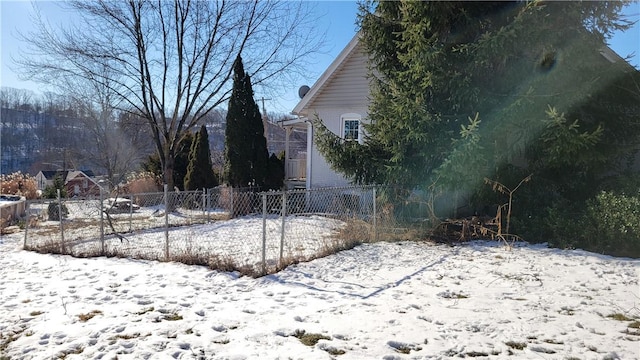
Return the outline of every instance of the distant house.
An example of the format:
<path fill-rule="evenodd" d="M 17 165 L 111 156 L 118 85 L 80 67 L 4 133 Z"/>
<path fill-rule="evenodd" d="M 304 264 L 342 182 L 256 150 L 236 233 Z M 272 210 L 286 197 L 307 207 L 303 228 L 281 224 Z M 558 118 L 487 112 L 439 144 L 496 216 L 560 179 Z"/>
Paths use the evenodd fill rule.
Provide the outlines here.
<path fill-rule="evenodd" d="M 73 170 L 67 170 L 63 171 L 40 171 L 35 177 L 37 185 L 39 190 L 43 190 L 48 186 L 52 186 L 54 179 L 58 176 L 63 179 L 68 196 L 77 196 L 81 197 L 88 196 L 99 196 L 100 192 L 100 187 L 96 181 L 94 173 L 90 170 L 83 170 L 79 171 Z"/>
<path fill-rule="evenodd" d="M 52 186 L 54 178 L 59 175 L 62 179 L 66 179 L 68 171 L 52 171 L 46 170 L 44 171 L 40 171 L 35 177 L 38 189 L 42 191 L 48 186 Z"/>
<path fill-rule="evenodd" d="M 290 151 L 285 151 L 287 155 L 285 159 L 285 182 L 288 188 L 299 187 L 304 187 L 308 189 L 335 186 L 345 186 L 351 183 L 342 175 L 332 170 L 324 157 L 319 153 L 313 141 L 314 131 L 311 122 L 317 114 L 327 128 L 347 140 L 362 142 L 364 133 L 361 124 L 368 121 L 369 91 L 369 83 L 367 75 L 367 57 L 358 41 L 359 35 L 356 35 L 311 88 L 303 96 L 292 112 L 299 117 L 292 120 L 283 121 L 281 125 L 287 129 L 287 135 L 286 142 L 290 139 L 289 135 L 298 129 L 306 129 L 307 135 L 307 150 L 305 159 L 294 158 Z"/>
<path fill-rule="evenodd" d="M 69 171 L 66 178 L 65 186 L 67 190 L 67 196 L 76 196 L 80 197 L 91 196 L 100 196 L 100 187 L 93 177 L 95 177 L 91 171 Z"/>

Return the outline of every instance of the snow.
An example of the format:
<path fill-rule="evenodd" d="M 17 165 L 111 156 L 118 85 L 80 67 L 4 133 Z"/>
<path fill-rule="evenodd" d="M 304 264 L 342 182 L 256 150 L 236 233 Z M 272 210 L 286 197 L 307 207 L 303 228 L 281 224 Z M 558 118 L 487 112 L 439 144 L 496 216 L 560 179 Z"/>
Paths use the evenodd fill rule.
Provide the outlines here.
<path fill-rule="evenodd" d="M 275 214 L 263 218 L 260 214 L 221 221 L 169 228 L 169 253 L 172 258 L 193 257 L 197 254 L 202 257 L 214 256 L 220 259 L 231 259 L 237 265 L 259 272 L 262 267 L 263 251 L 263 225 L 266 229 L 265 240 L 265 259 L 269 269 L 275 269 L 280 256 L 280 248 L 283 247 L 282 256 L 286 258 L 309 259 L 328 248 L 336 241 L 333 236 L 345 223 L 338 220 L 316 215 L 305 216 L 293 215 L 285 217 L 285 237 L 281 238 L 283 219 Z M 142 208 L 130 225 L 134 232 L 122 234 L 124 240 L 112 235 L 106 235 L 104 245 L 107 253 L 145 259 L 164 259 L 166 239 L 164 229 L 164 216 L 154 216 L 149 208 Z M 97 219 L 89 216 L 81 217 L 77 215 L 78 211 L 70 211 L 76 218 L 76 222 L 65 222 L 65 245 L 72 254 L 99 254 L 102 246 Z M 41 247 L 51 243 L 51 233 L 58 233 L 59 221 L 44 221 L 36 228 L 29 229 L 28 245 L 33 248 Z M 130 223 L 124 218 L 126 214 L 111 215 L 118 227 L 125 231 Z M 190 216 L 185 216 L 181 213 L 169 213 L 172 225 L 189 220 Z M 110 231 L 109 227 L 105 226 L 105 230 Z"/>
<path fill-rule="evenodd" d="M 355 359 L 437 359 L 467 357 L 498 359 L 640 359 L 640 330 L 628 327 L 633 320 L 617 320 L 608 316 L 618 314 L 640 320 L 640 260 L 604 256 L 578 250 L 570 251 L 547 248 L 543 245 L 519 245 L 510 250 L 495 242 L 474 242 L 454 247 L 412 242 L 366 244 L 328 257 L 292 266 L 279 273 L 256 279 L 184 264 L 112 258 L 83 258 L 40 254 L 19 250 L 24 233 L 0 237 L 0 358 L 23 359 L 65 358 L 70 359 Z M 239 221 L 226 224 L 239 236 L 255 229 L 249 224 Z M 304 333 L 323 335 L 317 343 L 308 347 L 297 338 Z"/>

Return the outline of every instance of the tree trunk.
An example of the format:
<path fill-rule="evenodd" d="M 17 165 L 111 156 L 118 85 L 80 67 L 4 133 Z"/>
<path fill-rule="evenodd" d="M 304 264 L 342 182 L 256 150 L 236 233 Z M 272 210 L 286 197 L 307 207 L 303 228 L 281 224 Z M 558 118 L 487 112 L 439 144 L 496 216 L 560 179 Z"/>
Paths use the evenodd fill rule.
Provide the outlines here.
<path fill-rule="evenodd" d="M 173 153 L 165 154 L 165 161 L 164 165 L 163 170 L 164 183 L 168 185 L 168 189 L 173 192 L 174 186 L 174 181 L 173 176 L 175 160 L 175 156 Z"/>

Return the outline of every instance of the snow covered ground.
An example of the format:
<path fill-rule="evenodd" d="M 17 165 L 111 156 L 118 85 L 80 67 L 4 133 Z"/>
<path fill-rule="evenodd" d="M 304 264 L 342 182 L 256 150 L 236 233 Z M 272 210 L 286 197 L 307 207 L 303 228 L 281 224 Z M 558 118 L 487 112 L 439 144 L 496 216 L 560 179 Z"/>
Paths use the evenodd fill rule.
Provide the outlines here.
<path fill-rule="evenodd" d="M 581 251 L 565 251 L 537 246 L 519 246 L 509 251 L 495 242 L 475 242 L 455 247 L 410 242 L 368 244 L 321 259 L 292 266 L 275 275 L 255 279 L 181 264 L 111 258 L 78 259 L 66 256 L 44 255 L 20 250 L 23 233 L 0 237 L 0 358 L 19 359 L 289 359 L 429 359 L 472 357 L 499 359 L 640 359 L 640 260 L 614 258 Z"/>
<path fill-rule="evenodd" d="M 263 243 L 263 225 L 266 226 L 265 243 L 265 259 L 269 269 L 275 269 L 279 259 L 281 245 L 283 245 L 282 257 L 304 259 L 312 258 L 337 241 L 332 237 L 344 223 L 334 219 L 318 216 L 287 216 L 285 224 L 285 236 L 281 238 L 282 220 L 279 216 L 271 216 L 263 220 L 262 216 L 247 216 L 228 220 L 188 226 L 173 227 L 168 230 L 170 254 L 171 258 L 179 258 L 200 256 L 206 258 L 212 256 L 222 259 L 232 260 L 234 264 L 254 269 L 258 272 L 261 267 Z M 106 236 L 105 241 L 106 253 L 126 257 L 145 259 L 165 259 L 165 234 L 162 228 L 123 233 L 124 240 L 111 236 Z M 75 255 L 100 254 L 101 244 L 97 225 L 92 226 L 77 226 L 73 229 L 65 230 L 67 251 Z M 58 221 L 48 221 L 35 231 L 30 231 L 29 245 L 34 247 L 45 246 L 52 238 L 46 235 L 59 229 Z"/>

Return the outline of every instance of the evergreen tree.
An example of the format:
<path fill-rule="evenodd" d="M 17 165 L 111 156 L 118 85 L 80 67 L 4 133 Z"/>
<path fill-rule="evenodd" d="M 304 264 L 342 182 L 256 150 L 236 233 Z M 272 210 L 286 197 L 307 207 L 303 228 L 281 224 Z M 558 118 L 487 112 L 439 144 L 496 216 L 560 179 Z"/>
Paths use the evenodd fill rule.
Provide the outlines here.
<path fill-rule="evenodd" d="M 554 195 L 572 199 L 593 195 L 604 175 L 621 171 L 618 165 L 638 143 L 640 136 L 639 108 L 638 73 L 623 61 L 611 62 L 601 55 L 606 41 L 614 31 L 627 28 L 629 23 L 619 17 L 623 2 L 457 2 L 374 1 L 362 4 L 359 17 L 362 44 L 370 59 L 372 93 L 365 145 L 340 140 L 317 121 L 317 145 L 334 167 L 361 183 L 374 182 L 402 185 L 410 189 L 420 188 L 468 200 L 484 186 L 484 177 L 513 185 L 533 172 L 532 184 L 537 182 L 541 188 L 553 189 Z M 463 205 L 451 201 L 452 207 Z"/>
<path fill-rule="evenodd" d="M 281 157 L 276 156 L 275 154 L 271 154 L 268 160 L 268 173 L 265 182 L 264 186 L 265 190 L 281 190 L 284 184 L 285 171 L 284 164 L 284 152 Z"/>
<path fill-rule="evenodd" d="M 173 173 L 173 182 L 175 187 L 184 191 L 184 178 L 187 172 L 187 168 L 189 163 L 189 157 L 192 141 L 193 143 L 194 135 L 190 132 L 185 132 L 183 139 L 179 142 L 177 150 L 175 154 L 175 159 Z M 142 165 L 143 170 L 150 172 L 161 177 L 162 177 L 162 168 L 160 158 L 157 153 L 156 154 L 150 155 Z"/>
<path fill-rule="evenodd" d="M 212 188 L 218 185 L 217 179 L 213 171 L 209 143 L 208 133 L 205 125 L 202 125 L 199 131 L 194 138 L 191 147 L 189 157 L 189 162 L 184 180 L 184 184 L 185 190 L 197 190 L 205 188 Z"/>
<path fill-rule="evenodd" d="M 245 187 L 250 185 L 263 186 L 267 175 L 268 152 L 264 135 L 264 128 L 259 108 L 254 99 L 250 76 L 245 71 L 239 54 L 234 63 L 233 87 L 226 119 L 225 142 L 225 161 L 223 175 L 225 183 L 233 187 Z"/>
<path fill-rule="evenodd" d="M 55 175 L 53 180 L 53 184 L 46 186 L 43 192 L 42 197 L 44 198 L 53 199 L 57 198 L 57 190 L 60 189 L 60 198 L 67 198 L 67 191 L 65 186 L 65 182 L 63 178 L 63 172 Z"/>

